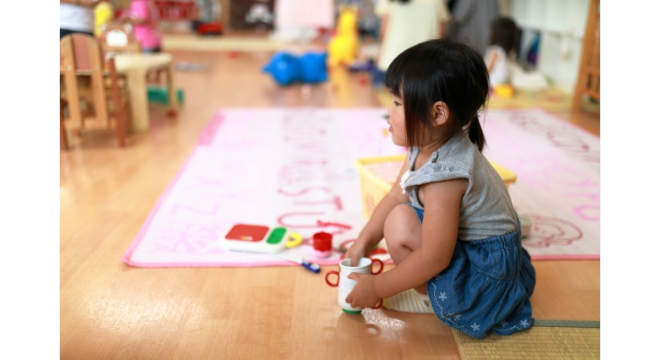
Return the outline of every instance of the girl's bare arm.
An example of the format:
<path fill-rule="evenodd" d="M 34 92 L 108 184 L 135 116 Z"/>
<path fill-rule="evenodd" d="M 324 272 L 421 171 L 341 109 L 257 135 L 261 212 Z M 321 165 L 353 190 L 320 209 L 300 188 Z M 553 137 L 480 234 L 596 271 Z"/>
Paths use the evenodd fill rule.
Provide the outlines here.
<path fill-rule="evenodd" d="M 488 72 L 491 73 L 496 62 L 498 58 L 498 53 L 496 52 L 492 52 L 487 65 Z"/>
<path fill-rule="evenodd" d="M 380 17 L 379 37 L 378 41 L 383 41 L 384 37 L 386 33 L 388 24 L 389 17 L 388 15 L 384 15 Z"/>
<path fill-rule="evenodd" d="M 419 192 L 423 192 L 425 201 L 424 208 L 424 217 L 422 225 L 422 247 L 415 250 L 393 269 L 373 278 L 375 292 L 381 298 L 389 297 L 401 292 L 424 284 L 447 267 L 451 260 L 457 239 L 460 205 L 461 199 L 467 188 L 468 183 L 467 179 L 455 179 L 445 181 L 430 183 L 420 186 Z"/>

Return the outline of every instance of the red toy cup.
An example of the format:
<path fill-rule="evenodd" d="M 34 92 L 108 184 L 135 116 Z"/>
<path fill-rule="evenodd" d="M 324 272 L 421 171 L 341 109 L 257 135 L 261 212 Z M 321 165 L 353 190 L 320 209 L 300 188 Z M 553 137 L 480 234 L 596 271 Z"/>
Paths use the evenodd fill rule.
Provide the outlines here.
<path fill-rule="evenodd" d="M 318 232 L 313 235 L 313 243 L 314 253 L 317 258 L 326 258 L 331 255 L 333 235 L 325 232 Z"/>

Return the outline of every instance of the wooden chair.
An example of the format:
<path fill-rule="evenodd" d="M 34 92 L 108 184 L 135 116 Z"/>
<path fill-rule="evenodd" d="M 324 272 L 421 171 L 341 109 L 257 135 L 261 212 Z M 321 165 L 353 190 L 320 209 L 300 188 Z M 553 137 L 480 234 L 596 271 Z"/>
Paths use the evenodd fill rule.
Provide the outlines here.
<path fill-rule="evenodd" d="M 99 38 L 103 50 L 106 54 L 111 53 L 141 53 L 141 48 L 139 43 L 136 39 L 133 32 L 133 26 L 127 23 L 113 22 L 105 23 L 101 28 L 102 32 Z"/>
<path fill-rule="evenodd" d="M 125 89 L 125 81 L 120 81 L 115 68 L 114 58 L 110 57 L 104 61 L 104 56 L 98 42 L 91 36 L 80 34 L 73 34 L 63 37 L 60 42 L 61 60 L 61 71 L 64 88 L 60 95 L 67 103 L 60 102 L 62 106 L 66 106 L 68 111 L 68 118 L 63 119 L 64 128 L 78 132 L 88 129 L 100 129 L 115 128 L 118 140 L 120 146 L 124 146 L 128 121 L 128 100 Z M 85 106 L 85 112 L 81 110 L 81 105 Z"/>
<path fill-rule="evenodd" d="M 576 112 L 581 110 L 583 96 L 586 95 L 595 100 L 600 101 L 600 4 L 600 0 L 591 0 L 583 42 L 579 72 L 575 88 L 572 110 Z"/>

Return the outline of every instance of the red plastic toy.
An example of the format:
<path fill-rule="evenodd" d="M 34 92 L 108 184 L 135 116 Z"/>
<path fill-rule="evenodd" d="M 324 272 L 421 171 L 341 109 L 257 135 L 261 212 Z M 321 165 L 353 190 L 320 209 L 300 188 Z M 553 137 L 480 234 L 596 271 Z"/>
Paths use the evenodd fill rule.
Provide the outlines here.
<path fill-rule="evenodd" d="M 192 20 L 194 14 L 195 4 L 193 1 L 169 1 L 170 5 L 171 13 L 172 20 L 177 21 L 181 21 Z"/>
<path fill-rule="evenodd" d="M 313 235 L 313 243 L 314 253 L 317 258 L 326 258 L 331 255 L 333 235 L 325 232 L 318 232 Z"/>
<path fill-rule="evenodd" d="M 192 20 L 195 10 L 195 3 L 192 1 L 173 1 L 155 0 L 155 7 L 158 13 L 159 20 L 170 21 L 183 21 Z"/>
<path fill-rule="evenodd" d="M 202 23 L 197 26 L 196 31 L 201 35 L 218 35 L 222 34 L 222 24 L 220 23 L 216 23 L 213 22 L 209 23 Z"/>

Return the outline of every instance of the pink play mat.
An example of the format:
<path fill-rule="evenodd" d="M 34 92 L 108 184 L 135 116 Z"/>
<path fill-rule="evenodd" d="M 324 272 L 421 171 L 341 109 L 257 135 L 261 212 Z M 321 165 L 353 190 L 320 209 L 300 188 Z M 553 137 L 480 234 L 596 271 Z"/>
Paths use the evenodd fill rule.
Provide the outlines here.
<path fill-rule="evenodd" d="M 509 189 L 513 204 L 519 214 L 530 218 L 533 224 L 531 235 L 522 242 L 534 260 L 600 259 L 600 138 L 541 110 L 510 110 L 506 111 L 488 111 L 484 131 L 488 145 L 483 151 L 486 156 L 516 173 L 518 179 Z"/>
<path fill-rule="evenodd" d="M 219 241 L 235 223 L 242 223 L 289 227 L 307 239 L 302 245 L 286 251 L 290 254 L 321 264 L 337 264 L 342 253 L 335 251 L 329 259 L 314 259 L 310 238 L 314 232 L 322 231 L 334 233 L 333 245 L 336 249 L 341 243 L 356 238 L 365 223 L 361 208 L 359 176 L 353 164 L 360 157 L 399 154 L 406 150 L 391 143 L 383 115 L 384 109 L 367 109 L 333 110 L 311 108 L 307 109 L 229 109 L 219 111 L 202 132 L 194 149 L 178 173 L 160 197 L 122 260 L 129 265 L 141 267 L 239 267 L 296 265 L 271 255 L 228 251 L 222 248 Z M 485 115 L 486 156 L 516 173 L 519 179 L 509 189 L 517 212 L 533 220 L 531 236 L 522 242 L 534 259 L 598 259 L 600 254 L 599 209 L 599 139 L 567 123 L 539 110 L 520 111 L 490 111 Z"/>

